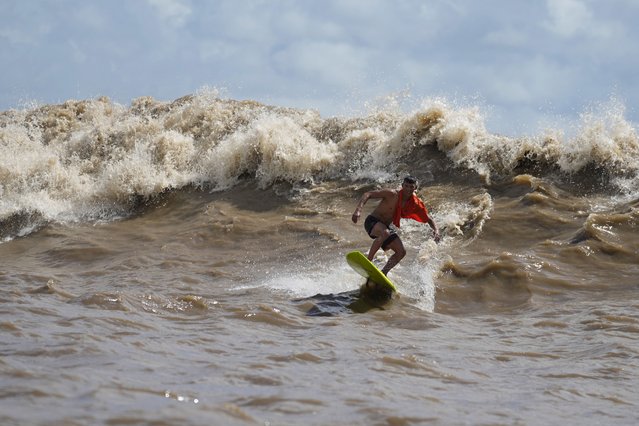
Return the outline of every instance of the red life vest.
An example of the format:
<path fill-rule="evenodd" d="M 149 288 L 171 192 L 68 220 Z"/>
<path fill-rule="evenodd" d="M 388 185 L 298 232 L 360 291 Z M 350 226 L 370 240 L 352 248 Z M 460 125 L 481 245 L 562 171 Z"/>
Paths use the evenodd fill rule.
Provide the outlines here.
<path fill-rule="evenodd" d="M 399 190 L 398 199 L 393 219 L 393 223 L 396 227 L 400 227 L 400 218 L 412 219 L 426 224 L 429 220 L 428 211 L 422 201 L 414 194 L 407 200 L 406 204 L 402 209 L 402 204 L 403 190 Z"/>

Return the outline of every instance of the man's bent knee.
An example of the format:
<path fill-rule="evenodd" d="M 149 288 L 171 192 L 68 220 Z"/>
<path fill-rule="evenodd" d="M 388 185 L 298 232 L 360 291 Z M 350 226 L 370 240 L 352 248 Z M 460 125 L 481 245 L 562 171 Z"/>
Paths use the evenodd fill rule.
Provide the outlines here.
<path fill-rule="evenodd" d="M 376 238 L 381 241 L 383 242 L 384 241 L 391 235 L 391 233 L 388 229 L 384 229 L 384 230 L 380 232 L 378 236 Z"/>
<path fill-rule="evenodd" d="M 397 239 L 391 243 L 388 247 L 389 249 L 393 250 L 395 258 L 401 260 L 407 253 L 407 252 L 405 248 L 399 239 Z"/>
<path fill-rule="evenodd" d="M 396 253 L 400 261 L 402 259 L 406 256 L 406 251 L 403 247 L 402 249 L 398 250 Z"/>

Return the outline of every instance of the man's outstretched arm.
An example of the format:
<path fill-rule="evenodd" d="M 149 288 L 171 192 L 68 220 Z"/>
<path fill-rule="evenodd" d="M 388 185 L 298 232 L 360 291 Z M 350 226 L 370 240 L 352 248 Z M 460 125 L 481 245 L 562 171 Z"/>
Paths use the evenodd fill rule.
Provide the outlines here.
<path fill-rule="evenodd" d="M 439 242 L 441 239 L 441 237 L 436 224 L 435 223 L 432 218 L 429 217 L 428 222 L 427 222 L 434 232 L 434 239 L 436 243 L 440 243 Z"/>

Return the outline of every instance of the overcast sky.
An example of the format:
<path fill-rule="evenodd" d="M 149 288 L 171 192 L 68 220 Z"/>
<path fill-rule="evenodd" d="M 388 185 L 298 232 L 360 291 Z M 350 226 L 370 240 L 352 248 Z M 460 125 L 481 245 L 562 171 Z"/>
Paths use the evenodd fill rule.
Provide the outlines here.
<path fill-rule="evenodd" d="M 479 105 L 490 131 L 509 134 L 529 133 L 555 119 L 578 121 L 580 114 L 613 98 L 624 104 L 628 121 L 638 123 L 639 0 L 333 0 L 254 0 L 0 0 L 0 110 L 23 107 L 31 102 L 48 103 L 105 96 L 125 105 L 140 95 L 170 101 L 206 86 L 221 89 L 224 97 L 256 100 L 274 105 L 318 109 L 324 116 L 361 114 L 388 98 L 401 99 L 409 110 L 429 98 L 442 97 L 456 105 Z"/>

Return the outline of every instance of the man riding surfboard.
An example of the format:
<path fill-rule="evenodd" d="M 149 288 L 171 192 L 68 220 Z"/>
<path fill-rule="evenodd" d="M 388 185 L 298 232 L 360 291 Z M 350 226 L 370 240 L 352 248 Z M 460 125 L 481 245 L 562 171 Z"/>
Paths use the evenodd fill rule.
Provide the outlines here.
<path fill-rule="evenodd" d="M 382 200 L 371 214 L 367 216 L 364 225 L 366 232 L 374 240 L 367 256 L 371 262 L 379 249 L 392 250 L 393 254 L 381 271 L 386 274 L 404 258 L 406 251 L 401 240 L 395 230 L 390 228 L 391 222 L 395 227 L 400 228 L 400 218 L 409 218 L 424 223 L 428 223 L 433 230 L 435 242 L 439 242 L 441 237 L 435 223 L 429 215 L 424 203 L 414 194 L 417 187 L 417 179 L 411 176 L 407 176 L 402 183 L 402 188 L 397 190 L 385 189 L 377 191 L 370 191 L 363 194 L 352 216 L 352 222 L 357 223 L 364 205 L 370 198 Z"/>

